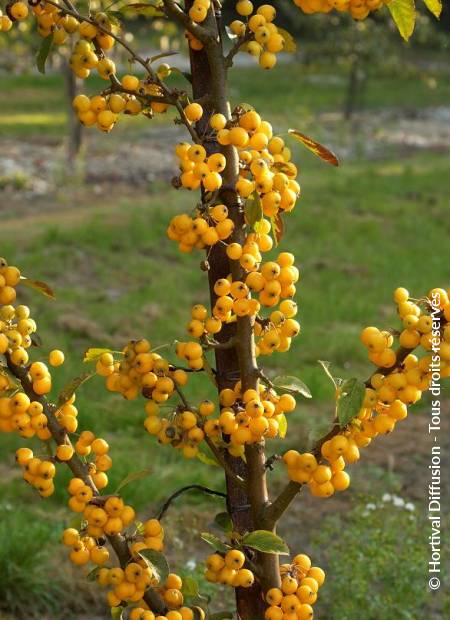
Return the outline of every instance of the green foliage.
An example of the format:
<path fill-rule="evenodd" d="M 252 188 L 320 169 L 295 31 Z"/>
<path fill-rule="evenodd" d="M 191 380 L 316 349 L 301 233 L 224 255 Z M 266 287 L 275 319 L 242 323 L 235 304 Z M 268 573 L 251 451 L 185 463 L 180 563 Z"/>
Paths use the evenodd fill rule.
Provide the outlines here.
<path fill-rule="evenodd" d="M 6 505 L 1 505 L 2 517 L 0 523 L 0 609 L 19 615 L 24 615 L 31 611 L 36 615 L 42 613 L 55 612 L 60 606 L 60 599 L 63 595 L 64 584 L 58 579 L 57 573 L 51 565 L 50 552 L 54 552 L 54 547 L 57 542 L 57 537 L 52 523 L 34 515 L 34 519 L 30 514 L 14 511 Z M 51 571 L 52 579 L 47 576 Z"/>
<path fill-rule="evenodd" d="M 321 523 L 320 533 L 314 537 L 313 544 L 323 550 L 326 571 L 332 576 L 321 591 L 320 614 L 331 620 L 361 620 L 362 609 L 365 620 L 393 619 L 416 620 L 420 616 L 431 617 L 426 612 L 430 598 L 427 589 L 426 567 L 428 560 L 428 550 L 426 542 L 426 527 L 423 516 L 406 504 L 396 506 L 392 501 L 382 501 L 371 498 L 361 498 L 362 502 L 346 514 L 344 528 L 340 517 L 334 516 L 326 517 Z M 402 501 L 396 497 L 398 505 Z"/>
<path fill-rule="evenodd" d="M 252 548 L 265 553 L 276 553 L 280 555 L 285 555 L 289 554 L 289 549 L 284 541 L 278 536 L 272 532 L 265 530 L 254 530 L 243 537 L 241 542 L 244 546 Z"/>

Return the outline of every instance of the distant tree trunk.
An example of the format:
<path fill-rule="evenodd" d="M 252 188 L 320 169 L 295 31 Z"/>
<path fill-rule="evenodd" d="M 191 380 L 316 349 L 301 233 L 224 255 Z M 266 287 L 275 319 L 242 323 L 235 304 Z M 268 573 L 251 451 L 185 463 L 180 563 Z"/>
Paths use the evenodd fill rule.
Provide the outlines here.
<path fill-rule="evenodd" d="M 357 53 L 352 56 L 348 78 L 346 95 L 344 103 L 344 109 L 343 111 L 345 120 L 350 120 L 355 112 L 358 108 L 361 101 L 361 97 L 365 84 L 365 76 L 361 64 L 361 58 Z"/>
<path fill-rule="evenodd" d="M 83 134 L 83 127 L 79 121 L 73 113 L 72 102 L 75 97 L 78 93 L 78 88 L 77 79 L 75 75 L 68 65 L 65 62 L 63 68 L 66 87 L 66 91 L 68 107 L 68 123 L 67 146 L 67 159 L 70 164 L 74 163 L 81 149 Z"/>

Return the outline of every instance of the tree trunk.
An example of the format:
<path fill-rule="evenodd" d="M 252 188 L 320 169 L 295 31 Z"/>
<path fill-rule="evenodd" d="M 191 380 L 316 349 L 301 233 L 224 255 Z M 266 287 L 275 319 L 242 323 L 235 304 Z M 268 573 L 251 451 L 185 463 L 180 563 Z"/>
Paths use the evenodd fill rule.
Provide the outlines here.
<path fill-rule="evenodd" d="M 226 72 L 224 63 L 222 45 L 212 50 L 190 51 L 190 58 L 192 81 L 192 90 L 194 99 L 210 96 L 210 102 L 203 104 L 204 114 L 197 126 L 200 136 L 208 127 L 211 114 L 219 112 L 230 118 L 230 107 L 227 95 Z M 214 140 L 204 145 L 208 152 L 223 151 L 227 158 L 227 168 L 223 175 L 223 184 L 220 194 L 220 199 L 228 208 L 235 225 L 235 236 L 242 239 L 245 225 L 244 217 L 239 205 L 234 187 L 238 177 L 238 163 L 236 150 L 232 147 L 221 147 Z M 257 529 L 248 490 L 238 485 L 231 476 L 226 476 L 226 483 L 228 498 L 228 511 L 232 519 L 234 530 L 241 533 Z M 215 351 L 218 389 L 232 388 L 244 374 L 237 347 Z M 240 620 L 261 620 L 264 616 L 264 605 L 261 585 L 256 581 L 252 588 L 236 588 L 237 615 Z M 217 244 L 208 251 L 209 272 L 208 272 L 211 306 L 215 303 L 216 296 L 213 289 L 215 282 L 220 278 L 226 278 L 232 270 L 224 244 Z M 237 334 L 241 347 L 247 349 L 246 354 L 250 353 L 250 379 L 256 384 L 253 336 L 251 330 L 245 334 L 245 342 L 239 332 L 239 326 L 237 322 L 224 325 L 221 331 L 216 337 L 218 341 L 224 342 Z M 249 477 L 247 464 L 240 458 L 235 458 L 225 451 L 224 457 L 233 471 L 245 480 Z M 207 25 L 217 28 L 220 18 L 220 14 L 209 16 Z M 235 274 L 232 278 L 240 280 L 240 274 Z M 265 488 L 265 474 L 262 479 Z"/>
<path fill-rule="evenodd" d="M 83 128 L 76 115 L 74 115 L 72 107 L 72 101 L 78 93 L 77 82 L 77 78 L 67 63 L 64 63 L 63 68 L 66 87 L 66 91 L 68 106 L 68 123 L 67 146 L 67 160 L 70 166 L 74 163 L 81 149 Z"/>

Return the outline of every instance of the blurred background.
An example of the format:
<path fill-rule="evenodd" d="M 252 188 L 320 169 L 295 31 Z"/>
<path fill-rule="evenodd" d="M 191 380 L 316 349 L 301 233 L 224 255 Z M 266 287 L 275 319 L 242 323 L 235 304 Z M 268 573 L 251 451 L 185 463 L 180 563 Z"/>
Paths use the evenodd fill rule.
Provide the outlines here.
<path fill-rule="evenodd" d="M 299 165 L 303 196 L 288 220 L 281 248 L 294 251 L 302 276 L 297 296 L 303 332 L 289 353 L 264 359 L 270 374 L 297 375 L 310 386 L 314 399 L 300 402 L 289 420 L 289 432 L 282 448 L 307 449 L 331 422 L 334 390 L 316 360 L 330 360 L 335 376 L 367 378 L 371 370 L 358 336 L 363 326 L 397 327 L 391 291 L 403 285 L 419 298 L 433 286 L 450 286 L 448 169 L 450 165 L 450 10 L 438 22 L 421 13 L 411 42 L 404 45 L 384 9 L 360 24 L 340 15 L 306 16 L 290 2 L 277 2 L 281 24 L 296 37 L 297 53 L 280 57 L 276 69 L 265 74 L 250 56 L 240 55 L 230 77 L 231 104 L 250 103 L 281 133 L 293 127 L 321 141 L 340 155 L 341 168 L 333 169 L 293 142 L 294 162 Z M 173 144 L 187 137 L 169 112 L 154 119 L 123 117 L 109 135 L 81 128 L 70 112 L 70 98 L 76 91 L 96 93 L 105 85 L 93 77 L 80 87 L 64 67 L 69 50 L 64 46 L 54 53 L 44 77 L 34 69 L 39 40 L 26 23 L 0 39 L 0 253 L 31 277 L 47 281 L 57 293 L 53 302 L 27 289 L 20 300 L 32 306 L 45 352 L 57 347 L 65 350 L 68 363 L 54 373 L 55 393 L 84 370 L 83 353 L 89 345 L 119 349 L 131 338 L 148 337 L 155 346 L 183 339 L 191 305 L 209 300 L 205 275 L 199 268 L 200 255 L 181 255 L 164 234 L 171 216 L 192 208 L 195 197 L 170 188 L 169 181 L 176 172 Z M 427 397 L 391 435 L 374 441 L 351 471 L 351 489 L 327 501 L 300 496 L 279 530 L 295 553 L 305 552 L 329 574 L 315 609 L 322 620 L 408 620 L 450 618 L 450 603 L 441 591 L 433 595 L 427 591 L 428 535 L 427 494 L 430 445 L 427 432 Z M 59 470 L 56 495 L 44 502 L 22 481 L 13 453 L 22 443 L 16 436 L 0 436 L 0 619 L 9 620 L 35 616 L 47 620 L 108 618 L 110 613 L 80 569 L 71 567 L 58 538 L 73 518 L 65 507 L 67 475 Z M 143 406 L 107 393 L 99 377 L 79 389 L 80 428 L 90 428 L 112 444 L 111 490 L 129 472 L 151 467 L 151 475 L 124 488 L 123 495 L 145 517 L 153 516 L 170 492 L 193 481 L 221 489 L 221 471 L 198 461 L 185 462 L 176 451 L 161 447 L 143 430 Z M 186 494 L 167 513 L 168 553 L 175 569 L 202 579 L 202 562 L 210 550 L 194 533 L 210 529 L 215 514 L 224 508 L 219 500 Z M 130 15 L 125 22 L 130 38 L 147 56 L 162 51 L 179 51 L 166 61 L 185 70 L 188 64 L 183 34 L 160 20 Z M 444 454 L 449 452 L 449 391 L 444 392 L 441 440 Z M 220 596 L 205 583 L 215 609 L 226 608 L 229 591 Z M 200 381 L 192 381 L 191 392 L 197 400 L 212 392 Z M 270 476 L 273 490 L 281 487 L 284 476 L 280 465 Z M 116 54 L 121 74 L 130 70 L 125 57 Z M 168 80 L 185 88 L 181 75 L 174 73 Z"/>

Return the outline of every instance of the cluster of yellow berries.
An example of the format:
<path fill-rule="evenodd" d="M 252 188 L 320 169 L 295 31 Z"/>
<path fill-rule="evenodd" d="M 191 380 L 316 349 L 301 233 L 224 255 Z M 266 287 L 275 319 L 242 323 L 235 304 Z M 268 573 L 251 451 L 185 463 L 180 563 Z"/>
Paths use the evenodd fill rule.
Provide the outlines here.
<path fill-rule="evenodd" d="M 262 119 L 260 115 L 254 110 L 245 111 L 238 108 L 233 115 L 233 120 L 229 123 L 222 114 L 214 114 L 210 120 L 211 127 L 217 132 L 217 140 L 222 146 L 232 145 L 238 149 L 240 164 L 240 176 L 235 188 L 241 198 L 248 198 L 254 191 L 260 196 L 263 213 L 268 217 L 274 217 L 279 211 L 290 212 L 294 208 L 297 198 L 300 193 L 300 187 L 295 178 L 297 174 L 297 168 L 291 161 L 291 150 L 286 147 L 283 138 L 273 135 L 273 130 L 270 123 Z"/>
<path fill-rule="evenodd" d="M 205 620 L 205 612 L 199 607 L 195 607 L 195 609 L 184 606 L 177 609 L 170 610 L 163 616 L 161 615 L 157 616 L 149 609 L 142 607 L 136 607 L 131 610 L 129 617 L 130 620 L 194 620 L 194 618 L 199 618 L 199 620 Z"/>
<path fill-rule="evenodd" d="M 227 585 L 235 588 L 239 587 L 248 588 L 252 586 L 254 582 L 254 575 L 252 571 L 244 567 L 246 559 L 244 553 L 238 549 L 231 549 L 223 555 L 218 553 L 214 553 L 207 558 L 206 565 L 205 577 L 209 582 Z"/>
<path fill-rule="evenodd" d="M 212 246 L 219 242 L 228 239 L 234 229 L 234 223 L 228 216 L 228 208 L 224 205 L 216 205 L 208 210 L 206 213 L 200 214 L 193 218 L 186 214 L 181 214 L 174 217 L 171 221 L 167 230 L 167 234 L 170 239 L 178 242 L 179 251 L 188 253 L 195 249 L 203 249 L 208 246 Z"/>
<path fill-rule="evenodd" d="M 264 597 L 268 605 L 265 614 L 265 620 L 285 620 L 289 618 L 300 620 L 312 620 L 314 615 L 312 607 L 317 599 L 319 589 L 325 581 L 325 572 L 319 567 L 311 566 L 311 559 L 306 554 L 298 554 L 293 559 L 292 564 L 284 564 L 280 566 L 281 580 L 281 587 L 268 590 Z"/>
<path fill-rule="evenodd" d="M 357 20 L 362 20 L 366 18 L 371 11 L 376 11 L 390 0 L 293 0 L 296 5 L 304 12 L 308 14 L 319 13 L 327 13 L 335 9 L 341 12 L 349 12 L 352 17 Z"/>
<path fill-rule="evenodd" d="M 264 69 L 272 69 L 275 65 L 277 61 L 277 53 L 282 52 L 285 46 L 285 39 L 273 22 L 276 16 L 276 10 L 274 6 L 267 4 L 260 6 L 255 13 L 253 3 L 249 0 L 239 0 L 236 4 L 236 10 L 238 14 L 248 19 L 246 23 L 239 20 L 234 20 L 230 25 L 231 32 L 239 37 L 243 37 L 251 33 L 250 40 L 244 43 L 241 49 L 247 52 L 259 60 L 259 65 Z"/>
<path fill-rule="evenodd" d="M 290 479 L 300 484 L 308 484 L 311 494 L 317 497 L 331 497 L 335 491 L 342 491 L 349 487 L 350 477 L 344 470 L 346 462 L 353 462 L 359 458 L 359 450 L 354 440 L 348 439 L 342 435 L 337 435 L 324 444 L 322 455 L 326 454 L 329 461 L 329 465 L 320 464 L 313 453 L 300 453 L 294 450 L 290 450 L 283 455 L 283 459 L 287 467 L 288 474 Z"/>
<path fill-rule="evenodd" d="M 78 530 L 74 528 L 68 528 L 63 532 L 62 541 L 65 546 L 71 548 L 70 559 L 73 564 L 81 566 L 91 562 L 97 566 L 101 566 L 109 560 L 109 550 L 103 545 L 98 545 L 96 541 L 92 536 L 86 535 L 82 536 Z"/>
<path fill-rule="evenodd" d="M 205 425 L 205 431 L 212 436 L 217 435 L 221 432 L 231 454 L 240 455 L 243 445 L 259 442 L 263 437 L 270 438 L 276 437 L 279 431 L 280 415 L 294 411 L 296 404 L 295 398 L 290 394 L 279 395 L 273 390 L 260 385 L 258 391 L 249 389 L 242 393 L 240 381 L 234 389 L 226 388 L 220 392 L 219 397 L 221 408 L 219 418 L 215 420 L 209 420 L 210 428 Z"/>
<path fill-rule="evenodd" d="M 97 373 L 106 378 L 106 386 L 110 391 L 119 392 L 128 400 L 136 399 L 141 392 L 147 398 L 159 403 L 167 401 L 175 391 L 175 381 L 183 385 L 187 382 L 187 374 L 181 370 L 171 370 L 168 361 L 157 353 L 151 351 L 151 343 L 145 339 L 129 341 L 122 351 L 123 357 L 122 361 L 114 361 L 113 355 L 108 352 L 102 354 L 98 360 L 96 366 Z"/>
<path fill-rule="evenodd" d="M 42 404 L 36 401 L 31 401 L 25 393 L 21 392 L 17 392 L 12 397 L 0 397 L 0 432 L 17 432 L 22 438 L 30 438 L 35 436 L 44 441 L 48 440 L 51 435 L 47 427 L 47 417 L 43 412 L 43 408 Z M 0 384 L 7 378 L 0 375 Z"/>
<path fill-rule="evenodd" d="M 221 153 L 215 153 L 208 156 L 205 148 L 200 144 L 191 144 L 183 142 L 178 144 L 175 149 L 176 156 L 178 157 L 180 170 L 181 170 L 180 181 L 181 186 L 187 189 L 196 190 L 201 186 L 207 191 L 213 192 L 219 189 L 222 185 L 222 178 L 220 173 L 226 168 L 226 157 Z M 188 120 L 195 118 L 192 113 L 186 113 Z M 189 110 L 191 106 L 199 104 L 191 104 L 184 110 Z M 199 237 L 204 231 L 200 229 Z M 216 221 L 223 221 L 224 218 Z M 207 243 L 208 246 L 214 243 Z"/>
<path fill-rule="evenodd" d="M 396 367 L 397 355 L 393 349 L 394 337 L 390 332 L 381 331 L 374 327 L 366 327 L 361 334 L 361 340 L 367 348 L 370 361 L 382 369 L 395 369 L 387 375 L 380 372 L 374 374 L 371 379 L 371 387 L 366 396 L 367 406 L 374 406 L 379 400 L 382 405 L 389 405 L 398 399 L 407 405 L 413 404 L 419 400 L 423 391 L 429 387 L 431 376 L 432 349 L 440 355 L 440 374 L 444 377 L 450 375 L 450 331 L 448 325 L 450 314 L 450 305 L 447 292 L 443 289 L 432 289 L 427 297 L 417 303 L 410 299 L 409 292 L 403 288 L 398 288 L 394 293 L 394 299 L 397 304 L 398 313 L 403 325 L 403 329 L 398 336 L 398 342 L 403 349 L 408 350 L 420 347 L 427 353 L 420 358 L 411 353 L 407 355 L 400 366 Z M 422 310 L 423 306 L 430 310 L 429 300 L 435 295 L 439 295 L 442 317 L 442 333 L 434 344 L 436 337 L 433 333 L 433 317 Z"/>
<path fill-rule="evenodd" d="M 144 423 L 145 428 L 150 435 L 157 436 L 159 442 L 164 445 L 170 445 L 181 450 L 184 457 L 189 459 L 196 457 L 198 451 L 198 447 L 205 437 L 205 433 L 202 427 L 202 415 L 206 415 L 206 404 L 200 403 L 199 413 L 182 408 L 178 408 L 173 414 L 170 419 L 159 417 L 160 411 L 158 405 L 151 400 L 146 407 L 147 418 Z"/>
<path fill-rule="evenodd" d="M 68 490 L 70 494 L 69 506 L 72 511 L 82 514 L 84 519 L 87 523 L 87 534 L 97 539 L 105 536 L 112 536 L 120 533 L 134 521 L 135 517 L 135 511 L 131 506 L 125 505 L 123 501 L 120 497 L 114 496 L 108 497 L 102 506 L 90 503 L 93 499 L 94 495 L 92 488 L 79 478 L 72 478 L 68 486 Z"/>
<path fill-rule="evenodd" d="M 53 494 L 55 489 L 53 480 L 56 474 L 56 468 L 53 462 L 49 460 L 42 460 L 34 456 L 32 450 L 25 448 L 21 448 L 16 451 L 16 462 L 22 467 L 24 480 L 39 492 L 40 496 L 46 498 Z"/>
<path fill-rule="evenodd" d="M 156 113 L 164 113 L 170 105 L 163 100 L 161 102 L 154 99 L 147 101 L 145 96 L 150 95 L 157 98 L 163 98 L 161 87 L 155 83 L 147 81 L 142 81 L 134 75 L 124 75 L 120 84 L 115 87 L 117 91 L 107 95 L 97 95 L 90 97 L 83 94 L 77 95 L 72 102 L 73 107 L 81 123 L 87 127 L 94 126 L 105 132 L 110 132 L 122 113 L 129 115 L 137 115 L 143 111 L 147 116 Z M 85 44 L 90 45 L 90 42 L 80 41 L 78 45 Z"/>

